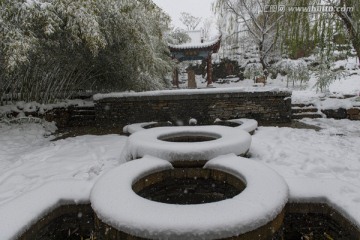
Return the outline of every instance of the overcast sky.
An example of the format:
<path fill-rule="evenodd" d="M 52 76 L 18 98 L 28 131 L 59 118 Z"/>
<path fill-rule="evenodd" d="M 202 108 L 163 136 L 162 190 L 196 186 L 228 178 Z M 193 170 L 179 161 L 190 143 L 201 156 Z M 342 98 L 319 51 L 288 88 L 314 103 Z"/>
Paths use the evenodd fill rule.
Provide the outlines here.
<path fill-rule="evenodd" d="M 180 27 L 185 29 L 185 26 L 181 23 L 180 18 L 180 13 L 185 12 L 189 13 L 195 17 L 201 17 L 203 21 L 206 18 L 210 18 L 214 19 L 214 28 L 215 24 L 215 20 L 211 8 L 212 2 L 215 0 L 152 0 L 156 4 L 172 17 L 172 25 L 176 27 Z M 198 27 L 200 27 L 204 24 L 201 22 Z"/>

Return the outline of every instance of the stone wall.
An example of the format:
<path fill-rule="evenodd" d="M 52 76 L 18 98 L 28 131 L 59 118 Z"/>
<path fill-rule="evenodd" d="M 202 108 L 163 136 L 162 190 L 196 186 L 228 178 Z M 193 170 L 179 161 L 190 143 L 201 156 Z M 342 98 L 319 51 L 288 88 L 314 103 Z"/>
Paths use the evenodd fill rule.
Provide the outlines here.
<path fill-rule="evenodd" d="M 347 118 L 351 120 L 360 120 L 360 107 L 352 107 L 354 108 L 347 109 Z"/>
<path fill-rule="evenodd" d="M 208 91 L 204 90 L 204 93 L 193 93 L 186 91 L 182 94 L 178 93 L 182 91 L 174 91 L 172 95 L 170 90 L 168 94 L 154 95 L 138 94 L 126 95 L 118 97 L 103 97 L 95 101 L 96 121 L 98 125 L 103 125 L 122 126 L 133 123 L 153 121 L 170 121 L 176 123 L 183 122 L 186 126 L 190 118 L 196 118 L 199 125 L 212 124 L 216 118 L 220 118 L 224 120 L 238 118 L 251 118 L 255 119 L 260 123 L 286 123 L 291 121 L 291 92 L 281 91 L 251 92 L 236 91 L 232 92 L 228 91 L 224 92 Z"/>
<path fill-rule="evenodd" d="M 360 108 L 356 107 L 352 107 L 354 108 L 344 109 L 345 108 L 334 109 L 324 109 L 320 111 L 325 114 L 327 118 L 341 119 L 360 120 Z"/>
<path fill-rule="evenodd" d="M 83 204 L 81 205 L 66 205 L 55 209 L 41 218 L 41 219 L 28 228 L 18 239 L 21 240 L 45 240 L 52 239 L 56 240 L 71 239 L 104 239 L 102 240 L 115 239 L 127 240 L 142 239 L 121 232 L 105 224 L 97 217 L 90 204 Z M 355 226 L 347 219 L 336 210 L 326 204 L 316 203 L 288 203 L 285 208 L 285 213 L 283 233 L 279 231 L 284 237 L 274 235 L 272 239 L 360 239 L 360 229 Z M 251 232 L 249 236 L 241 235 L 237 238 L 231 238 L 232 240 L 237 239 L 261 239 L 250 235 L 268 229 L 268 224 L 265 227 Z"/>

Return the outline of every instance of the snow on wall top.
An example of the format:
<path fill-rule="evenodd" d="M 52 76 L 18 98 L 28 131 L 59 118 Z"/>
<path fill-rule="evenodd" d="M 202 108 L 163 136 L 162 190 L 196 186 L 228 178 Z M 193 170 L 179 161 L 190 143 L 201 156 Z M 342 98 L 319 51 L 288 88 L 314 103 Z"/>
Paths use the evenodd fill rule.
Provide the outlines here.
<path fill-rule="evenodd" d="M 288 200 L 288 187 L 282 177 L 264 165 L 257 162 L 230 154 L 211 160 L 205 167 L 211 169 L 216 169 L 227 172 L 245 181 L 246 187 L 244 191 L 233 198 L 218 202 L 192 205 L 185 205 L 167 204 L 151 201 L 141 197 L 132 190 L 133 182 L 152 173 L 172 168 L 171 164 L 163 160 L 147 156 L 142 159 L 129 162 L 109 172 L 100 179 L 94 187 L 91 194 L 91 202 L 93 208 L 101 220 L 119 230 L 135 236 L 153 239 L 216 239 L 234 236 L 248 232 L 258 228 L 273 220 L 280 214 Z"/>
<path fill-rule="evenodd" d="M 187 89 L 165 90 L 150 91 L 142 92 L 118 92 L 103 94 L 97 94 L 92 98 L 96 101 L 107 98 L 113 98 L 134 97 L 158 96 L 162 96 L 187 95 L 200 94 L 235 93 L 242 93 L 251 92 L 249 93 L 258 92 L 281 92 L 292 93 L 289 89 L 284 88 L 272 87 L 236 87 L 232 88 L 217 88 L 195 89 Z"/>
<path fill-rule="evenodd" d="M 62 102 L 50 104 L 43 104 L 36 102 L 28 102 L 20 101 L 15 104 L 0 106 L 0 115 L 12 112 L 18 112 L 16 113 L 25 112 L 35 112 L 37 111 L 42 114 L 46 112 L 47 111 L 57 108 L 66 108 L 70 106 L 77 106 L 90 107 L 95 105 L 92 101 L 88 101 L 77 99 L 71 100 L 73 99 L 69 99 Z"/>

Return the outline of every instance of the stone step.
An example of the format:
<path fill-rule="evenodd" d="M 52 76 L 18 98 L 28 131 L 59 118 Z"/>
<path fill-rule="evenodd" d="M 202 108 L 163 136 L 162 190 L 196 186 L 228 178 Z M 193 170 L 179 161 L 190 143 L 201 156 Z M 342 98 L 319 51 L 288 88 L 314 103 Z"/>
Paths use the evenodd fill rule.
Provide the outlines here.
<path fill-rule="evenodd" d="M 79 126 L 88 125 L 89 122 L 94 122 L 95 120 L 95 107 L 93 106 L 77 106 L 73 108 L 72 108 L 70 112 L 71 116 L 69 120 L 69 123 L 72 125 Z"/>
<path fill-rule="evenodd" d="M 80 111 L 84 110 L 89 111 L 95 111 L 95 107 L 93 106 L 77 106 L 75 107 L 71 110 L 76 111 Z"/>
<path fill-rule="evenodd" d="M 318 112 L 318 109 L 317 108 L 309 107 L 300 108 L 298 107 L 294 107 L 296 108 L 292 108 L 292 112 L 293 114 L 298 113 L 305 113 L 314 112 L 314 113 Z"/>
<path fill-rule="evenodd" d="M 88 116 L 91 115 L 95 115 L 95 110 L 73 110 L 71 113 L 72 116 L 80 115 L 84 115 Z"/>
<path fill-rule="evenodd" d="M 304 104 L 300 103 L 302 104 L 292 104 L 292 108 L 295 108 L 293 107 L 298 108 L 302 108 L 311 107 L 315 108 L 316 107 L 312 104 Z"/>
<path fill-rule="evenodd" d="M 95 119 L 96 121 L 95 115 L 86 115 L 88 116 L 80 115 L 74 115 L 76 116 L 71 116 L 68 122 L 68 125 L 73 127 L 78 126 L 87 126 L 95 124 Z"/>
<path fill-rule="evenodd" d="M 323 115 L 317 113 L 309 112 L 303 112 L 305 113 L 296 114 L 292 114 L 292 119 L 296 119 L 309 118 L 313 118 L 311 119 L 318 118 L 323 118 Z"/>
<path fill-rule="evenodd" d="M 95 114 L 89 115 L 75 114 L 77 115 L 71 115 L 69 119 L 70 120 L 77 119 L 75 120 L 79 119 L 88 120 L 86 119 L 91 119 L 91 120 L 96 118 Z"/>

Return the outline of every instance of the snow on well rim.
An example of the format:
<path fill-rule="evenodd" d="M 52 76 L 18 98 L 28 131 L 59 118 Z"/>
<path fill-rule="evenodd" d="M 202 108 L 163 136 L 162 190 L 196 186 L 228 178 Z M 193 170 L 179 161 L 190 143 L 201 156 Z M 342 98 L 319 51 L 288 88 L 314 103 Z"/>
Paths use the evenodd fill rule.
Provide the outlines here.
<path fill-rule="evenodd" d="M 10 202 L 0 206 L 0 215 L 2 219 L 0 226 L 0 239 L 4 240 L 17 239 L 33 225 L 47 214 L 51 212 L 58 207 L 66 205 L 88 203 L 90 198 L 90 192 L 94 184 L 90 182 L 77 181 L 73 180 L 69 181 L 61 181 L 51 182 L 42 186 L 15 199 Z"/>
<path fill-rule="evenodd" d="M 310 178 L 288 177 L 285 179 L 288 184 L 290 191 L 289 202 L 300 203 L 324 203 L 335 209 L 354 225 L 360 230 L 360 211 L 356 211 L 360 206 L 360 188 L 356 186 L 337 179 L 320 179 Z"/>
<path fill-rule="evenodd" d="M 234 119 L 224 120 L 226 122 L 230 122 L 234 123 L 239 124 L 239 126 L 233 128 L 236 128 L 241 129 L 250 133 L 254 132 L 257 128 L 258 126 L 258 122 L 256 120 L 252 119 L 241 118 L 239 119 Z M 223 120 L 217 120 L 216 119 L 215 123 L 221 121 Z"/>
<path fill-rule="evenodd" d="M 123 128 L 123 132 L 127 134 L 132 134 L 139 131 L 145 130 L 145 127 L 148 126 L 159 123 L 157 122 L 144 122 L 142 123 L 136 123 L 127 125 L 124 127 Z"/>
<path fill-rule="evenodd" d="M 258 123 L 256 120 L 252 119 L 241 118 L 239 119 L 235 119 L 225 120 L 225 122 L 231 122 L 239 124 L 239 126 L 235 127 L 241 129 L 250 133 L 254 132 L 257 128 L 258 127 Z M 132 134 L 136 132 L 141 131 L 146 129 L 146 127 L 157 124 L 159 122 L 144 122 L 142 123 L 136 123 L 127 125 L 123 128 L 123 132 L 127 134 Z M 216 120 L 215 123 L 221 121 L 223 120 Z"/>
<path fill-rule="evenodd" d="M 288 200 L 288 187 L 283 178 L 274 171 L 264 165 L 248 159 L 230 154 L 210 160 L 204 168 L 220 170 L 228 173 L 242 180 L 247 184 L 245 190 L 233 198 L 211 203 L 191 205 L 180 205 L 155 202 L 141 197 L 133 191 L 132 186 L 138 180 L 146 176 L 159 171 L 172 169 L 172 165 L 164 160 L 149 156 L 122 165 L 102 176 L 95 185 L 91 193 L 91 204 L 98 217 L 105 223 L 114 227 L 118 230 L 139 237 L 154 239 L 215 239 L 231 237 L 251 231 L 263 226 L 277 217 L 282 211 Z"/>
<path fill-rule="evenodd" d="M 250 133 L 250 132 L 254 132 L 257 128 L 258 127 L 258 123 L 257 121 L 253 119 L 248 119 L 243 118 L 239 119 L 231 119 L 226 121 L 237 123 L 238 123 L 242 124 L 236 128 L 238 128 L 246 131 Z"/>
<path fill-rule="evenodd" d="M 158 157 L 172 162 L 175 161 L 180 161 L 209 160 L 217 156 L 232 153 L 239 155 L 243 155 L 247 153 L 251 144 L 251 137 L 249 133 L 243 130 L 224 126 L 188 126 L 184 127 L 159 127 L 136 132 L 129 137 L 127 141 L 127 146 L 124 151 L 124 156 L 127 161 L 139 158 L 148 155 Z M 177 134 L 188 133 L 195 134 L 200 133 L 212 137 L 218 135 L 218 138 L 211 141 L 201 142 L 169 142 L 158 139 L 162 136 L 165 136 Z"/>

